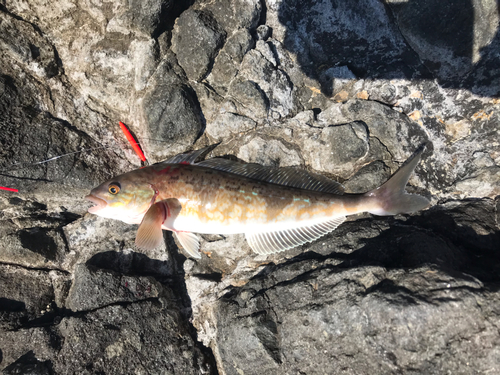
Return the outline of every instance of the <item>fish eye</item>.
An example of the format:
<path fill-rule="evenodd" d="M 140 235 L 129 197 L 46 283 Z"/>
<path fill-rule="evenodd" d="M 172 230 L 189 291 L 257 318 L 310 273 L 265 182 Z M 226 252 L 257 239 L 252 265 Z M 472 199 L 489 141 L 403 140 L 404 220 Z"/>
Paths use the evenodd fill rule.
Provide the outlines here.
<path fill-rule="evenodd" d="M 120 191 L 120 184 L 116 182 L 112 183 L 111 183 L 108 188 L 109 193 L 115 195 Z"/>

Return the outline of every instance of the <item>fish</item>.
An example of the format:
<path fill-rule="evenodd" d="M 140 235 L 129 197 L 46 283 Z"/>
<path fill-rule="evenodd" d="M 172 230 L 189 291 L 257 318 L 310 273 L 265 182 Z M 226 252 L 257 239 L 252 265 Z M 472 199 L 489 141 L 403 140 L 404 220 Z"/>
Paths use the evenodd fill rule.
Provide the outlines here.
<path fill-rule="evenodd" d="M 219 158 L 203 159 L 216 146 L 211 146 L 175 156 L 171 159 L 117 176 L 94 188 L 85 198 L 93 204 L 87 211 L 105 218 L 116 219 L 131 224 L 139 224 L 135 242 L 136 246 L 143 250 L 152 250 L 163 243 L 163 230 L 172 231 L 188 255 L 197 259 L 201 258 L 199 238 L 195 233 L 228 235 L 244 233 L 250 247 L 255 253 L 266 255 L 291 249 L 312 242 L 333 231 L 344 222 L 347 216 L 366 212 L 381 216 L 412 213 L 428 207 L 431 201 L 421 195 L 405 193 L 405 188 L 410 176 L 417 165 L 425 148 L 425 143 L 380 187 L 362 194 L 347 194 L 341 184 L 322 175 L 293 167 L 277 168 Z"/>

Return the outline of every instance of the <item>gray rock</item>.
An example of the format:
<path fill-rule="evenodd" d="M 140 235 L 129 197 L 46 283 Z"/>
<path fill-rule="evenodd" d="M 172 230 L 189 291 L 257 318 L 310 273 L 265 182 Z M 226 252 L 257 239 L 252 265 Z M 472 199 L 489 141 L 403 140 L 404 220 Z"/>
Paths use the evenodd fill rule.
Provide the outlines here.
<path fill-rule="evenodd" d="M 293 91 L 293 86 L 285 72 L 276 67 L 276 61 L 269 61 L 267 58 L 274 59 L 274 56 L 269 49 L 266 49 L 267 57 L 256 49 L 248 52 L 243 59 L 238 77 L 244 78 L 257 86 L 265 95 L 269 104 L 269 110 L 277 113 L 281 117 L 292 116 L 297 109 L 297 104 L 292 93 Z"/>
<path fill-rule="evenodd" d="M 185 84 L 185 79 L 177 69 L 179 65 L 170 57 L 163 61 L 155 73 L 153 80 L 138 104 L 139 115 L 138 122 L 144 124 L 143 128 L 138 131 L 150 158 L 155 161 L 161 161 L 168 157 L 181 152 L 192 145 L 199 136 L 204 126 L 202 113 L 194 91 Z"/>
<path fill-rule="evenodd" d="M 136 277 L 124 276 L 108 271 L 97 269 L 94 267 L 81 264 L 75 268 L 74 278 L 66 300 L 66 307 L 74 311 L 90 311 L 120 302 L 132 302 L 156 298 L 159 296 L 161 288 L 154 280 L 144 277 Z"/>
<path fill-rule="evenodd" d="M 257 25 L 260 20 L 262 8 L 262 3 L 258 0 L 221 0 L 216 2 L 200 3 L 199 6 L 212 14 L 217 20 L 217 21 L 226 32 L 229 35 L 235 31 L 240 29 L 244 29 L 252 31 Z"/>
<path fill-rule="evenodd" d="M 248 132 L 256 127 L 256 122 L 249 118 L 231 113 L 230 112 L 226 112 L 219 115 L 216 120 L 212 123 L 207 124 L 207 128 L 206 130 L 209 135 L 215 139 L 218 140 L 226 139 L 234 135 L 241 133 Z"/>
<path fill-rule="evenodd" d="M 331 2 L 235 0 L 204 2 L 151 0 L 94 2 L 60 1 L 55 8 L 43 0 L 11 0 L 0 7 L 0 185 L 20 189 L 0 192 L 0 367 L 4 373 L 107 373 L 256 374 L 335 373 L 356 374 L 379 373 L 428 374 L 500 373 L 499 327 L 499 173 L 500 169 L 498 4 L 492 0 L 475 0 L 443 4 L 439 1 Z M 378 187 L 424 142 L 428 146 L 406 189 L 431 198 L 432 208 L 415 214 L 392 217 L 351 216 L 334 232 L 310 244 L 269 256 L 253 254 L 243 235 L 200 235 L 201 260 L 186 259 L 168 231 L 160 248 L 142 254 L 134 246 L 137 227 L 86 213 L 85 194 L 104 179 L 143 166 L 116 125 L 119 120 L 127 124 L 139 141 L 150 163 L 220 141 L 210 155 L 266 165 L 307 169 L 342 182 L 348 192 L 361 193 Z"/>
<path fill-rule="evenodd" d="M 33 351 L 29 351 L 29 352 L 22 356 L 15 362 L 5 368 L 2 372 L 2 374 L 9 375 L 23 374 L 30 375 L 50 375 L 52 370 L 50 361 L 41 362 L 34 355 Z"/>
<path fill-rule="evenodd" d="M 315 137 L 310 138 L 305 135 L 309 132 L 304 132 L 302 147 L 305 151 L 305 157 L 308 162 L 314 169 L 336 174 L 347 179 L 358 164 L 363 162 L 364 158 L 368 155 L 369 146 L 368 141 L 368 133 L 364 124 L 355 122 L 350 124 L 323 128 L 320 134 Z"/>
<path fill-rule="evenodd" d="M 207 81 L 213 86 L 224 92 L 230 84 L 232 80 L 238 73 L 240 64 L 244 56 L 253 46 L 254 42 L 250 34 L 246 29 L 236 31 L 231 37 L 229 37 L 214 62 L 213 68 L 210 74 L 207 78 Z"/>
<path fill-rule="evenodd" d="M 197 81 L 205 77 L 212 65 L 215 57 L 218 51 L 223 45 L 226 35 L 223 29 L 218 25 L 217 21 L 210 13 L 201 11 L 191 10 L 187 10 L 179 18 L 173 31 L 172 40 L 172 49 L 177 55 L 179 62 L 189 79 Z"/>
<path fill-rule="evenodd" d="M 256 28 L 257 39 L 259 40 L 261 40 L 265 41 L 271 36 L 272 32 L 271 28 L 269 26 L 265 25 L 261 25 Z"/>
<path fill-rule="evenodd" d="M 0 270 L 0 329 L 4 330 L 11 329 L 17 329 L 51 312 L 55 306 L 51 305 L 55 297 L 55 293 L 48 271 L 32 271 L 19 267 L 7 265 L 1 265 Z M 35 283 L 37 286 L 36 291 L 33 287 Z"/>
<path fill-rule="evenodd" d="M 258 120 L 266 117 L 269 104 L 267 96 L 259 86 L 253 81 L 241 79 L 234 79 L 229 89 L 229 95 L 236 101 L 235 105 L 238 111 L 239 112 L 255 120 Z"/>
<path fill-rule="evenodd" d="M 256 136 L 245 142 L 245 145 L 241 147 L 237 155 L 241 159 L 247 162 L 279 167 L 297 166 L 302 164 L 302 159 L 299 153 L 294 149 L 290 147 L 285 143 L 277 139 L 267 138 Z"/>

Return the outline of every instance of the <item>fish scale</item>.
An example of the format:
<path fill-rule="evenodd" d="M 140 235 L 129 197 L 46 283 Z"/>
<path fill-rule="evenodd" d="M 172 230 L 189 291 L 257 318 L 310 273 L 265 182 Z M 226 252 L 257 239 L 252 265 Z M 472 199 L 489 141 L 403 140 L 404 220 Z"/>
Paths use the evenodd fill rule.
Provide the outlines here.
<path fill-rule="evenodd" d="M 174 180 L 170 179 L 168 172 L 165 176 L 152 175 L 150 180 L 160 179 L 154 185 L 160 192 L 158 199 L 163 200 L 170 198 L 175 198 L 184 203 L 184 208 L 178 216 L 179 221 L 174 229 L 182 231 L 190 230 L 200 233 L 220 234 L 243 233 L 248 226 L 259 227 L 268 225 L 319 219 L 326 217 L 341 216 L 356 211 L 355 205 L 359 204 L 359 200 L 353 199 L 341 200 L 332 194 L 313 192 L 250 179 L 225 172 L 217 171 L 207 174 L 204 167 L 199 167 L 195 165 L 179 165 L 169 172 L 176 176 Z M 197 226 L 195 231 L 192 226 Z M 144 169 L 144 173 L 150 172 Z"/>

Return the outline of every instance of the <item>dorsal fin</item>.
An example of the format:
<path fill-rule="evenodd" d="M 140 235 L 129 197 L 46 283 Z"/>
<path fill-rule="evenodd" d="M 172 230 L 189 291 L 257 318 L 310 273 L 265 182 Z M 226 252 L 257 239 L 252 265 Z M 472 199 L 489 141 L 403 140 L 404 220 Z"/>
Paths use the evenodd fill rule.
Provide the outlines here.
<path fill-rule="evenodd" d="M 258 180 L 291 187 L 335 194 L 343 194 L 344 190 L 342 185 L 322 175 L 291 167 L 280 168 L 263 166 L 258 164 L 250 164 L 219 158 L 215 158 L 195 163 L 198 165 L 236 174 Z"/>
<path fill-rule="evenodd" d="M 182 163 L 187 164 L 193 164 L 196 160 L 205 156 L 219 144 L 215 144 L 198 150 L 192 151 L 185 153 L 176 155 L 160 163 L 173 164 L 178 164 Z"/>

